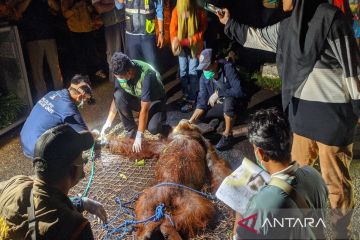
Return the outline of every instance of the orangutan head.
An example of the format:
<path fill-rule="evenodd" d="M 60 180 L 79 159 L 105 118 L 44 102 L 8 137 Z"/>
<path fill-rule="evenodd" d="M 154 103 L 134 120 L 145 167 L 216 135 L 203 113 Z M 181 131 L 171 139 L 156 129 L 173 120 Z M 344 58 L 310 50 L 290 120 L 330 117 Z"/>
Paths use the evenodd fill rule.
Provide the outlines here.
<path fill-rule="evenodd" d="M 195 125 L 190 123 L 187 119 L 182 119 L 178 124 L 173 130 L 172 134 L 176 135 L 178 134 L 189 135 L 193 136 L 191 135 L 201 136 L 202 134 L 201 130 Z"/>

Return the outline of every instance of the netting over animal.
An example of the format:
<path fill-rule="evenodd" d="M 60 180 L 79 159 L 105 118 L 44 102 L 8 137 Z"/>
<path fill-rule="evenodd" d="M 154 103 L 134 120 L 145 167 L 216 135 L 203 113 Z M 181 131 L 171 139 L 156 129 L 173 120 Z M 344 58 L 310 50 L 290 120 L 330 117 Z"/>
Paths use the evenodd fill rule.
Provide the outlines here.
<path fill-rule="evenodd" d="M 155 160 L 145 159 L 145 164 L 136 164 L 134 160 L 130 160 L 118 155 L 110 153 L 109 149 L 104 148 L 100 150 L 97 150 L 95 158 L 95 170 L 91 186 L 88 193 L 89 197 L 101 202 L 104 206 L 108 214 L 108 219 L 113 219 L 119 213 L 118 209 L 119 205 L 114 201 L 117 196 L 124 201 L 129 201 L 140 192 L 147 187 L 153 185 L 154 175 Z M 228 239 L 232 229 L 232 225 L 234 220 L 230 209 L 219 202 L 215 203 L 218 212 L 217 217 L 214 221 L 213 228 L 203 232 L 193 239 Z M 94 235 L 96 239 L 104 239 L 106 236 L 106 232 L 92 215 L 85 214 L 91 223 Z M 87 185 L 91 170 L 91 162 L 85 167 L 86 177 L 78 185 L 74 187 L 70 193 L 73 196 L 83 193 Z M 126 219 L 131 219 L 130 215 L 122 214 L 116 221 L 111 224 L 113 227 L 119 225 Z M 135 231 L 134 231 L 122 239 L 135 239 Z M 134 207 L 133 203 L 130 207 Z"/>

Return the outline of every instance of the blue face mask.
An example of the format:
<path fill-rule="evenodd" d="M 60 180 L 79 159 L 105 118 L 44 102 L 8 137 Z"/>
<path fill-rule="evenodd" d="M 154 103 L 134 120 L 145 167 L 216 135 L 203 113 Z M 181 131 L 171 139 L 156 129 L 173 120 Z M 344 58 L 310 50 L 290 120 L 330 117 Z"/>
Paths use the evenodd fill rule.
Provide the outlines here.
<path fill-rule="evenodd" d="M 210 80 L 214 78 L 215 74 L 216 73 L 212 71 L 208 71 L 204 70 L 203 72 L 204 76 L 207 80 Z"/>

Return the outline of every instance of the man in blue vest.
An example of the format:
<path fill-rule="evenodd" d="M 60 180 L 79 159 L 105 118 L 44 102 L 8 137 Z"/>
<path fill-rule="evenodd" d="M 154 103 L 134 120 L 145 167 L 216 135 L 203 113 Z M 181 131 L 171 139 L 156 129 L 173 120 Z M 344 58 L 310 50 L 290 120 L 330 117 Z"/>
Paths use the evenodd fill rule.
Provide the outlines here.
<path fill-rule="evenodd" d="M 36 142 L 43 133 L 49 129 L 65 123 L 69 124 L 72 128 L 78 132 L 88 130 L 88 129 L 81 116 L 78 107 L 83 105 L 84 101 L 89 103 L 93 102 L 92 94 L 92 90 L 89 84 L 88 76 L 76 75 L 72 78 L 70 87 L 68 89 L 64 89 L 57 91 L 51 91 L 38 101 L 32 110 L 21 130 L 20 137 L 22 147 L 25 155 L 32 159 L 34 156 L 34 150 Z"/>
<path fill-rule="evenodd" d="M 132 59 L 141 59 L 155 67 L 156 65 L 156 49 L 155 42 L 156 38 L 155 33 L 155 18 L 157 19 L 159 34 L 157 41 L 157 47 L 162 48 L 164 39 L 163 16 L 163 0 L 115 0 L 122 4 L 125 9 L 126 19 L 126 41 L 127 55 Z"/>
<path fill-rule="evenodd" d="M 160 74 L 149 64 L 139 60 L 132 60 L 126 55 L 120 52 L 116 52 L 111 59 L 111 67 L 115 77 L 115 86 L 114 99 L 111 105 L 107 119 L 101 131 L 101 137 L 103 137 L 106 130 L 110 128 L 116 115 L 116 111 L 118 111 L 122 122 L 128 136 L 135 139 L 132 150 L 136 152 L 141 152 L 141 145 L 144 133 L 146 129 L 152 134 L 160 134 L 166 137 L 170 131 L 170 127 L 164 124 L 166 119 L 165 98 L 165 90 L 160 78 Z M 132 111 L 140 112 L 138 126 L 136 126 Z"/>

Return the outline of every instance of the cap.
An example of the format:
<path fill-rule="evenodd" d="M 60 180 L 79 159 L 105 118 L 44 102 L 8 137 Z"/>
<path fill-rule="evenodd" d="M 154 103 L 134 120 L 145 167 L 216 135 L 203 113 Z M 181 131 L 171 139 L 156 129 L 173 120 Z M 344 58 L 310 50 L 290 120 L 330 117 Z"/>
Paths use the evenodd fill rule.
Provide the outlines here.
<path fill-rule="evenodd" d="M 212 55 L 212 49 L 204 49 L 201 53 L 199 59 L 199 64 L 197 68 L 197 70 L 203 70 L 207 68 L 211 63 Z"/>
<path fill-rule="evenodd" d="M 59 164 L 63 166 L 66 165 L 71 165 L 76 158 L 85 150 L 89 149 L 93 145 L 94 141 L 92 134 L 88 131 L 77 132 L 70 126 L 66 124 L 63 124 L 48 130 L 39 137 L 36 144 L 35 148 L 34 161 L 39 160 L 45 161 L 47 165 Z"/>

